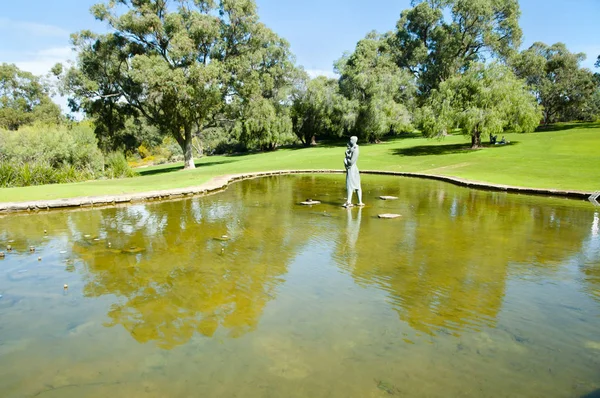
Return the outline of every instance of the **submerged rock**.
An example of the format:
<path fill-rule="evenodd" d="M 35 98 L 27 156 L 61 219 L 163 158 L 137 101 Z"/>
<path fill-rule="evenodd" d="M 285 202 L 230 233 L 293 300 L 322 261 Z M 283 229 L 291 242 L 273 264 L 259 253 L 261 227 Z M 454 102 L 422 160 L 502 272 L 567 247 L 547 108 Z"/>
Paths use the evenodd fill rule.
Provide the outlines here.
<path fill-rule="evenodd" d="M 322 202 L 311 199 L 307 199 L 307 200 L 300 203 L 302 205 L 308 206 L 311 205 L 315 205 L 322 204 L 320 203 Z"/>
<path fill-rule="evenodd" d="M 382 219 L 393 219 L 401 217 L 401 215 L 397 214 L 388 213 L 384 214 L 379 214 L 378 217 Z"/>
<path fill-rule="evenodd" d="M 121 252 L 126 253 L 134 254 L 139 253 L 144 251 L 146 250 L 140 247 L 130 247 L 129 249 L 125 249 Z"/>
<path fill-rule="evenodd" d="M 390 395 L 396 395 L 396 393 L 400 392 L 399 389 L 389 382 L 381 380 L 375 380 L 377 383 L 377 388 L 382 391 Z"/>

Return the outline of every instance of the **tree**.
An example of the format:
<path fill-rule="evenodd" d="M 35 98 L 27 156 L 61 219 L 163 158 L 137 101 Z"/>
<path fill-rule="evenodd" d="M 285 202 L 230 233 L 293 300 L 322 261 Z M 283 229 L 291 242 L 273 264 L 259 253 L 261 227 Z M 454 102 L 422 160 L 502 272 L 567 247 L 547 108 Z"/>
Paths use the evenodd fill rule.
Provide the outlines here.
<path fill-rule="evenodd" d="M 472 149 L 481 147 L 481 135 L 502 133 L 505 129 L 511 129 L 516 132 L 531 132 L 536 128 L 541 117 L 541 111 L 534 96 L 530 93 L 524 81 L 517 78 L 509 67 L 494 63 L 488 66 L 481 64 L 472 64 L 463 75 L 456 75 L 441 83 L 438 89 L 433 90 L 430 97 L 421 111 L 420 124 L 424 134 L 430 137 L 440 136 L 447 131 L 456 127 L 460 128 L 464 134 L 471 136 Z"/>
<path fill-rule="evenodd" d="M 75 43 L 80 52 L 79 64 L 83 63 L 87 56 L 94 57 L 96 47 L 103 44 L 109 51 L 110 62 L 116 69 L 101 73 L 110 80 L 110 87 L 116 92 L 91 93 L 91 99 L 112 98 L 111 103 L 124 104 L 136 111 L 164 134 L 172 135 L 184 151 L 185 168 L 194 168 L 192 138 L 206 129 L 222 122 L 233 123 L 227 117 L 226 105 L 252 100 L 251 95 L 238 102 L 242 86 L 262 85 L 257 80 L 247 81 L 242 78 L 244 70 L 252 75 L 265 76 L 262 72 L 243 68 L 258 66 L 247 59 L 258 49 L 271 45 L 264 40 L 269 30 L 258 22 L 254 0 L 224 0 L 219 2 L 205 1 L 178 0 L 175 8 L 169 0 L 121 0 L 96 5 L 91 9 L 96 18 L 107 22 L 114 32 L 104 35 L 91 35 L 83 31 Z M 89 80 L 99 81 L 96 75 L 80 68 Z M 276 63 L 262 65 L 270 70 L 276 67 Z"/>
<path fill-rule="evenodd" d="M 592 111 L 590 101 L 598 87 L 591 71 L 581 68 L 580 64 L 585 58 L 585 54 L 581 53 L 577 54 L 570 52 L 563 43 L 557 43 L 551 46 L 537 41 L 528 49 L 518 55 L 511 61 L 517 75 L 526 80 L 538 99 L 544 110 L 543 116 L 544 124 L 560 121 L 565 121 L 583 118 L 589 118 Z"/>
<path fill-rule="evenodd" d="M 372 142 L 391 132 L 401 132 L 411 128 L 412 116 L 410 110 L 413 100 L 415 91 L 414 80 L 409 73 L 399 68 L 393 61 L 387 41 L 374 32 L 370 32 L 365 38 L 358 42 L 354 53 L 342 57 L 336 64 L 336 68 L 341 77 L 339 82 L 342 93 L 347 99 L 358 102 L 357 116 L 354 130 L 356 134 Z"/>
<path fill-rule="evenodd" d="M 292 109 L 293 128 L 295 133 L 305 145 L 315 145 L 317 136 L 324 136 L 339 137 L 353 128 L 356 120 L 357 102 L 346 99 L 340 92 L 338 80 L 321 76 L 310 80 L 300 89 L 295 94 Z"/>
<path fill-rule="evenodd" d="M 95 131 L 100 147 L 106 152 L 121 149 L 131 150 L 140 145 L 138 138 L 127 132 L 126 125 L 143 122 L 130 119 L 138 119 L 140 115 L 136 109 L 123 100 L 121 93 L 121 86 L 127 61 L 127 55 L 119 49 L 126 44 L 124 38 L 112 34 L 101 36 L 89 31 L 83 31 L 71 36 L 73 46 L 79 49 L 77 65 L 66 68 L 61 64 L 55 65 L 51 72 L 59 79 L 59 87 L 62 95 L 69 95 L 69 106 L 73 112 L 83 112 L 94 121 Z"/>
<path fill-rule="evenodd" d="M 228 75 L 232 76 L 227 107 L 231 119 L 236 120 L 233 130 L 236 137 L 245 148 L 274 150 L 281 144 L 294 140 L 290 110 L 291 95 L 303 73 L 294 66 L 295 61 L 287 41 L 279 37 L 264 25 L 255 21 L 246 28 L 252 29 L 254 37 L 242 46 L 234 36 L 229 39 L 225 43 L 235 43 L 236 49 L 226 49 L 230 54 L 235 51 L 237 55 L 224 60 L 228 70 Z"/>
<path fill-rule="evenodd" d="M 398 67 L 411 71 L 417 79 L 421 95 L 425 97 L 443 81 L 468 67 L 471 63 L 484 60 L 486 55 L 504 60 L 509 57 L 519 48 L 522 33 L 518 23 L 520 12 L 518 0 L 412 0 L 413 8 L 403 11 L 393 34 L 387 36 Z"/>
<path fill-rule="evenodd" d="M 29 72 L 23 71 L 13 64 L 2 63 L 0 66 L 0 127 L 10 130 L 17 130 L 20 126 L 37 122 L 43 123 L 58 124 L 62 119 L 60 107 L 51 100 L 49 87 L 38 78 Z"/>

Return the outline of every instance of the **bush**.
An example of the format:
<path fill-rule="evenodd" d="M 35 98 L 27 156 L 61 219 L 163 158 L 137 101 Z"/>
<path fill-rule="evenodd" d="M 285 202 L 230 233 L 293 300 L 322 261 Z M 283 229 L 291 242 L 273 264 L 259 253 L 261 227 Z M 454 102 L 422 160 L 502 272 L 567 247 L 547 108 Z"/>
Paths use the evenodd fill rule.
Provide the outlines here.
<path fill-rule="evenodd" d="M 105 166 L 104 175 L 109 178 L 121 178 L 132 177 L 138 174 L 132 170 L 127 161 L 123 153 L 118 152 L 114 152 L 107 155 L 105 159 Z"/>
<path fill-rule="evenodd" d="M 16 131 L 0 131 L 0 144 L 2 148 L 2 160 L 24 165 L 28 163 L 43 163 L 55 168 L 59 168 L 64 165 L 72 165 L 82 170 L 86 169 L 96 173 L 101 172 L 103 164 L 103 156 L 98 148 L 96 139 L 93 130 L 89 125 L 82 123 L 69 128 L 65 126 L 28 126 Z"/>
<path fill-rule="evenodd" d="M 110 154 L 105 158 L 97 145 L 97 141 L 92 128 L 88 123 L 84 122 L 68 126 L 47 126 L 41 125 L 24 127 L 16 131 L 10 131 L 0 130 L 0 187 L 15 187 L 83 181 L 101 177 L 118 178 L 128 177 L 136 175 L 128 165 L 123 154 Z"/>
<path fill-rule="evenodd" d="M 85 170 L 79 170 L 71 165 L 66 165 L 56 169 L 47 163 L 39 162 L 16 164 L 0 161 L 0 187 L 18 187 L 38 185 L 84 181 L 95 178 L 93 174 Z"/>
<path fill-rule="evenodd" d="M 0 161 L 0 187 L 11 187 L 15 186 L 16 176 L 17 172 L 14 165 L 4 161 Z"/>

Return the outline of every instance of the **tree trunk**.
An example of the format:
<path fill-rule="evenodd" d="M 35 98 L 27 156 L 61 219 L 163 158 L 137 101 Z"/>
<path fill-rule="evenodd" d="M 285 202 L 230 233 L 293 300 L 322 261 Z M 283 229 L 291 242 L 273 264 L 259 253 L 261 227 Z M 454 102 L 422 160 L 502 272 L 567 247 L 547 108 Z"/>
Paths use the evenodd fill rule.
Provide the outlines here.
<path fill-rule="evenodd" d="M 192 141 L 193 137 L 191 131 L 191 129 L 186 127 L 185 132 L 184 143 L 184 163 L 185 161 L 184 169 L 195 169 L 195 165 L 193 155 L 193 143 Z"/>
<path fill-rule="evenodd" d="M 311 146 L 315 146 L 317 145 L 316 140 L 316 135 L 312 135 L 310 144 Z"/>
<path fill-rule="evenodd" d="M 471 137 L 472 139 L 472 144 L 471 149 L 476 149 L 481 148 L 481 132 L 476 128 L 473 133 Z"/>
<path fill-rule="evenodd" d="M 176 140 L 179 144 L 182 149 L 184 156 L 184 170 L 189 169 L 195 169 L 195 166 L 193 156 L 193 152 L 192 129 L 188 126 L 184 126 L 184 135 L 182 138 L 180 130 L 173 134 Z"/>

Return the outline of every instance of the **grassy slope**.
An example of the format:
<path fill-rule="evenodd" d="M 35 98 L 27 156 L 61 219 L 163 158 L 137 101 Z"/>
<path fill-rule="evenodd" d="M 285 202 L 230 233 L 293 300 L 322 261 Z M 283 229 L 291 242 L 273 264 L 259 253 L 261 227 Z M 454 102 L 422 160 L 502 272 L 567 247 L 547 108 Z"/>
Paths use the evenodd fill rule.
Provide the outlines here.
<path fill-rule="evenodd" d="M 479 151 L 469 151 L 465 136 L 449 136 L 441 141 L 419 138 L 403 138 L 376 145 L 362 145 L 358 168 L 427 173 L 454 176 L 480 181 L 520 186 L 591 191 L 600 190 L 600 124 L 579 124 L 558 127 L 554 130 L 529 134 L 507 134 L 506 138 L 511 141 L 511 145 L 490 147 Z M 139 170 L 142 176 L 130 179 L 93 181 L 83 183 L 0 189 L 0 202 L 63 198 L 82 196 L 129 193 L 199 185 L 215 176 L 243 172 L 291 169 L 341 169 L 344 147 L 321 146 L 313 148 L 291 149 L 282 149 L 275 152 L 240 156 L 217 156 L 200 159 L 195 170 L 180 171 L 181 165 L 165 165 Z"/>

